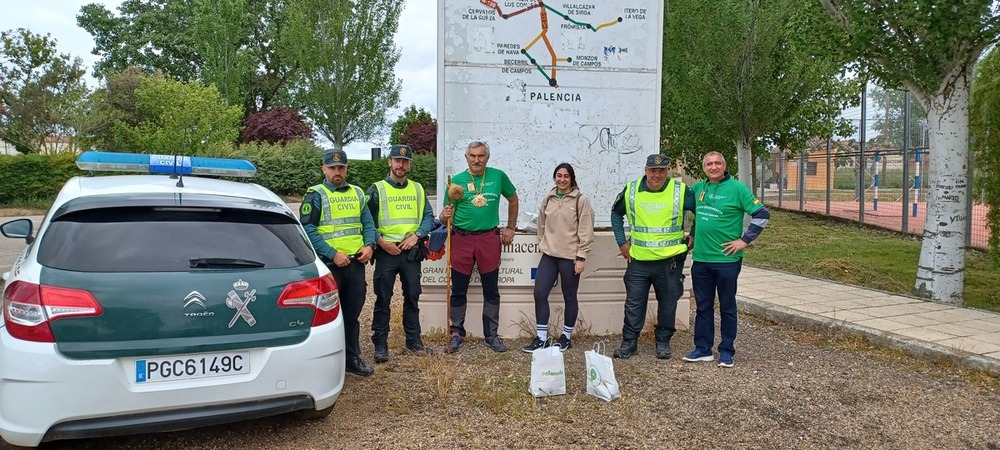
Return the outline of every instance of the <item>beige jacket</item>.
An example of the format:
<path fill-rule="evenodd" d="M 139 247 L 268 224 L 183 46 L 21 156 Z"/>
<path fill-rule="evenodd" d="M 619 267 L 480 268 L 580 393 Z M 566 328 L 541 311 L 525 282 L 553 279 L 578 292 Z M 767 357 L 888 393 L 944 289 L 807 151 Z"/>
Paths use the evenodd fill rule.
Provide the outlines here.
<path fill-rule="evenodd" d="M 556 196 L 556 189 L 554 188 L 542 198 L 538 219 L 538 235 L 540 239 L 539 247 L 543 253 L 559 258 L 567 259 L 586 258 L 593 245 L 594 239 L 594 211 L 588 198 L 575 188 L 561 199 Z"/>

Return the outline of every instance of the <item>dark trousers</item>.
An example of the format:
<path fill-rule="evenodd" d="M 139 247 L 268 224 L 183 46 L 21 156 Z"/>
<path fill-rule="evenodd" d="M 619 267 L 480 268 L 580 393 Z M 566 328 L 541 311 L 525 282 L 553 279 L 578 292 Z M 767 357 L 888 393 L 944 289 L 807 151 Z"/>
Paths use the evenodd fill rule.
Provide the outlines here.
<path fill-rule="evenodd" d="M 547 325 L 550 317 L 549 296 L 558 275 L 561 282 L 561 289 L 565 304 L 565 311 L 564 326 L 574 327 L 578 316 L 579 309 L 577 296 L 580 276 L 575 274 L 575 260 L 554 257 L 547 254 L 543 254 L 538 264 L 533 292 L 536 317 L 536 324 Z"/>
<path fill-rule="evenodd" d="M 394 256 L 380 250 L 376 252 L 373 281 L 376 298 L 373 315 L 372 327 L 372 341 L 375 345 L 386 344 L 390 328 L 391 302 L 393 295 L 395 281 L 398 274 L 402 285 L 403 300 L 402 307 L 402 322 L 406 340 L 406 345 L 410 346 L 420 340 L 421 331 L 419 317 L 419 297 L 422 291 L 420 283 L 421 265 L 419 261 L 411 261 L 407 259 L 408 251 Z"/>
<path fill-rule="evenodd" d="M 627 341 L 637 340 L 645 322 L 650 287 L 652 286 L 658 303 L 655 335 L 657 342 L 668 343 L 676 330 L 675 325 L 676 305 L 683 292 L 683 267 L 686 253 L 669 259 L 654 261 L 643 261 L 633 260 L 629 263 L 623 278 L 626 290 L 625 313 L 623 331 L 623 339 Z"/>
<path fill-rule="evenodd" d="M 500 298 L 498 285 L 499 269 L 481 275 L 481 281 L 484 300 L 483 311 L 483 332 L 485 337 L 498 335 Z M 451 310 L 450 308 L 451 322 L 450 331 L 464 337 L 467 333 L 464 327 L 467 305 L 467 295 L 471 276 L 452 269 L 451 273 L 452 281 Z"/>
<path fill-rule="evenodd" d="M 741 271 L 742 260 L 730 263 L 715 263 L 693 262 L 691 270 L 693 289 L 696 301 L 696 312 L 694 336 L 694 343 L 697 350 L 707 353 L 712 351 L 714 339 L 714 306 L 716 294 L 718 294 L 720 309 L 720 333 L 721 337 L 718 349 L 720 353 L 735 354 L 734 344 L 737 334 L 737 308 L 736 297 L 738 277 Z"/>
<path fill-rule="evenodd" d="M 360 355 L 359 332 L 360 330 L 359 317 L 365 303 L 367 287 L 366 280 L 365 265 L 353 260 L 349 265 L 343 268 L 338 267 L 332 263 L 326 264 L 332 273 L 337 284 L 340 300 L 341 310 L 344 318 L 347 359 L 356 358 Z"/>

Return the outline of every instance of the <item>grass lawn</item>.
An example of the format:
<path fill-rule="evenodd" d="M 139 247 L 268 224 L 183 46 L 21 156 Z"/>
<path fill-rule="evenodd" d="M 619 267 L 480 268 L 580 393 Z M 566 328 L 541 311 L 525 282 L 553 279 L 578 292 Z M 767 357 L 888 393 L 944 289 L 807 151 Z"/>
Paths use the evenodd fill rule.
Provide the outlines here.
<path fill-rule="evenodd" d="M 779 270 L 912 296 L 921 242 L 921 238 L 859 225 L 852 222 L 772 209 L 771 220 L 763 234 L 746 253 L 745 262 L 751 266 Z M 1000 312 L 1000 270 L 992 267 L 988 258 L 982 253 L 966 251 L 965 306 Z"/>

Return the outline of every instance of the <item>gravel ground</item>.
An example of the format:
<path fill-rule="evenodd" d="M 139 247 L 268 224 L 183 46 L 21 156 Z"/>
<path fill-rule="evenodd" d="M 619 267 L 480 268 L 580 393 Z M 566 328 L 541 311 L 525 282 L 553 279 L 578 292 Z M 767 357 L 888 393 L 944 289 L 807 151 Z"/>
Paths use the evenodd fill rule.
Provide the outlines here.
<path fill-rule="evenodd" d="M 439 351 L 433 356 L 404 355 L 397 294 L 390 346 L 393 358 L 368 379 L 348 374 L 344 391 L 331 416 L 312 423 L 280 417 L 181 432 L 55 443 L 51 448 L 145 448 L 168 449 L 215 448 L 560 448 L 871 448 L 1000 449 L 1000 383 L 989 375 L 911 358 L 894 351 L 873 348 L 857 338 L 821 335 L 741 316 L 735 369 L 722 369 L 711 363 L 685 363 L 678 358 L 692 349 L 692 334 L 680 331 L 673 339 L 674 360 L 656 360 L 650 333 L 642 337 L 639 356 L 614 362 L 623 397 L 608 403 L 586 394 L 583 352 L 596 342 L 605 339 L 610 350 L 617 347 L 619 337 L 574 336 L 574 347 L 565 353 L 568 395 L 536 399 L 528 393 L 530 355 L 519 351 L 529 338 L 507 339 L 511 352 L 495 354 L 479 340 L 469 340 L 457 355 L 443 355 L 444 336 L 439 332 L 425 336 L 425 342 Z M 372 296 L 361 319 L 365 359 L 371 363 L 371 345 L 368 335 Z"/>

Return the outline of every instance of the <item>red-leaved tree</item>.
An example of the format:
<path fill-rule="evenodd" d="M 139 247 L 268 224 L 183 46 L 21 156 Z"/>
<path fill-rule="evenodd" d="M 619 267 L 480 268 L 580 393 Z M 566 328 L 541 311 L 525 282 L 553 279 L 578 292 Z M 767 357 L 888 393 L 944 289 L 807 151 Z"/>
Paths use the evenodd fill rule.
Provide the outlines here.
<path fill-rule="evenodd" d="M 272 144 L 278 143 L 283 144 L 296 140 L 313 138 L 313 131 L 305 122 L 304 118 L 297 109 L 286 108 L 282 107 L 267 111 L 251 114 L 246 118 L 241 138 L 241 143 L 258 142 L 264 142 Z"/>
<path fill-rule="evenodd" d="M 403 133 L 401 142 L 410 145 L 415 153 L 419 154 L 436 155 L 437 129 L 437 125 L 432 121 L 421 121 L 410 124 Z"/>

